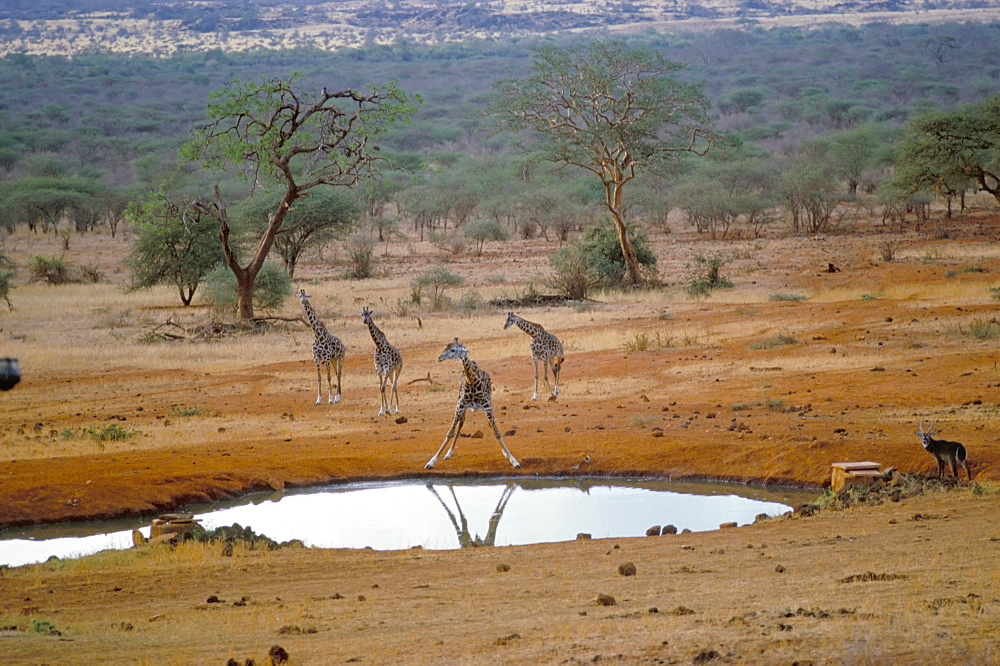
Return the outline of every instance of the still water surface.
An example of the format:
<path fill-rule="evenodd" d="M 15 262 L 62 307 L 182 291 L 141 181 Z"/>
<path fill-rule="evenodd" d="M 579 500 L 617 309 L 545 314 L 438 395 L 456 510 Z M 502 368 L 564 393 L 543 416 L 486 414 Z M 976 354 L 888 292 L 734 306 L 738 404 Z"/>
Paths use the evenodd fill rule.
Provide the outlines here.
<path fill-rule="evenodd" d="M 644 535 L 649 526 L 673 524 L 680 530 L 702 531 L 716 529 L 722 522 L 752 523 L 758 514 L 780 515 L 796 504 L 812 500 L 817 493 L 790 489 L 702 483 L 679 483 L 659 480 L 578 478 L 445 479 L 355 483 L 250 495 L 233 502 L 188 507 L 207 530 L 238 523 L 280 542 L 299 538 L 310 547 L 343 548 L 406 549 L 417 545 L 430 549 L 453 549 L 475 544 L 508 545 L 572 540 L 580 533 L 589 533 L 595 538 Z M 131 548 L 131 530 L 138 528 L 148 537 L 148 519 L 65 524 L 13 529 L 0 533 L 0 563 L 14 566 L 43 561 L 51 556 L 76 557 L 108 549 Z"/>

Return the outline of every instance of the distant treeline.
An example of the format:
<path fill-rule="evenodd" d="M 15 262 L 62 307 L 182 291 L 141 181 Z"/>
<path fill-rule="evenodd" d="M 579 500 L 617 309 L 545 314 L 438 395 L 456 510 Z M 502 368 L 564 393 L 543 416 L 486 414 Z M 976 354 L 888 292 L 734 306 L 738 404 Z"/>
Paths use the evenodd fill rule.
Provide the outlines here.
<path fill-rule="evenodd" d="M 305 49 L 243 53 L 189 52 L 166 58 L 92 53 L 72 58 L 10 55 L 0 61 L 0 189 L 29 177 L 72 177 L 134 192 L 156 190 L 175 168 L 177 147 L 204 121 L 209 93 L 235 78 L 250 80 L 301 72 L 305 87 L 340 89 L 394 80 L 403 90 L 421 95 L 423 102 L 412 122 L 397 129 L 383 142 L 386 153 L 416 176 L 425 169 L 441 169 L 463 157 L 502 155 L 508 139 L 489 133 L 483 112 L 493 81 L 529 71 L 531 47 L 550 40 L 474 41 L 428 46 L 404 43 L 332 52 Z M 804 142 L 871 123 L 897 128 L 916 113 L 934 109 L 949 109 L 1000 92 L 1000 22 L 926 25 L 827 25 L 819 28 L 729 29 L 710 32 L 635 36 L 629 39 L 689 65 L 681 77 L 701 83 L 712 103 L 717 126 L 743 144 L 773 156 L 795 156 Z"/>

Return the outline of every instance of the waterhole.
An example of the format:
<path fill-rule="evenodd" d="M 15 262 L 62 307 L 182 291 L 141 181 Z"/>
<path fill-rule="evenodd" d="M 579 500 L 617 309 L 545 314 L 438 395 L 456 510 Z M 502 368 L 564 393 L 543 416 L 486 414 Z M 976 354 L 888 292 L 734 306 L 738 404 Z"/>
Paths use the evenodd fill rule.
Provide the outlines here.
<path fill-rule="evenodd" d="M 572 540 L 582 532 L 595 538 L 641 536 L 653 525 L 674 525 L 678 530 L 709 531 L 726 522 L 752 523 L 759 514 L 776 516 L 816 497 L 814 492 L 781 488 L 639 479 L 573 478 L 441 479 L 353 483 L 249 495 L 237 501 L 187 507 L 207 530 L 236 523 L 279 542 L 299 539 L 309 547 L 342 548 L 404 549 L 419 546 L 429 549 L 454 549 L 475 545 L 509 545 Z M 57 557 L 77 557 L 108 549 L 131 548 L 133 528 L 149 536 L 149 519 L 59 524 L 10 529 L 0 533 L 0 564 L 18 566 Z"/>

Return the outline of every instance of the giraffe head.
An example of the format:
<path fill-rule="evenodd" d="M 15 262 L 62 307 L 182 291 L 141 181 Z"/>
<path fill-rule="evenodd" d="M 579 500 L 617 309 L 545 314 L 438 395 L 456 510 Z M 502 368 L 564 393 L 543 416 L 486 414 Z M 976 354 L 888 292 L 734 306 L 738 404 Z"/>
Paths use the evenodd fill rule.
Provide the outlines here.
<path fill-rule="evenodd" d="M 304 289 L 300 289 L 296 295 L 303 304 L 309 299 L 312 297 L 307 294 Z"/>
<path fill-rule="evenodd" d="M 372 322 L 372 317 L 373 311 L 366 307 L 364 307 L 360 313 L 363 319 L 364 323 L 368 324 Z"/>
<path fill-rule="evenodd" d="M 508 328 L 512 325 L 516 324 L 519 318 L 512 312 L 508 312 L 508 317 L 504 326 L 504 330 Z"/>
<path fill-rule="evenodd" d="M 439 357 L 438 362 L 450 359 L 459 359 L 466 360 L 468 351 L 459 341 L 456 337 L 445 349 Z"/>

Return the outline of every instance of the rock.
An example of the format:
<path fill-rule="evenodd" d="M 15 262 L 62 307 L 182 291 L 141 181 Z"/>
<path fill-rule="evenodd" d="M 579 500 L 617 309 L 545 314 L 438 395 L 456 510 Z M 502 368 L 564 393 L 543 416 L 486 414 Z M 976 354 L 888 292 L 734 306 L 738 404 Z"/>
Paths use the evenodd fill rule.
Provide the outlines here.
<path fill-rule="evenodd" d="M 779 564 L 775 568 L 775 572 L 778 573 L 782 573 L 786 570 L 784 566 Z"/>
<path fill-rule="evenodd" d="M 505 572 L 510 571 L 511 568 L 509 564 L 503 563 L 496 565 L 496 570 L 499 572 Z"/>
<path fill-rule="evenodd" d="M 268 652 L 268 659 L 267 663 L 273 666 L 278 666 L 287 663 L 289 658 L 289 655 L 287 651 L 279 645 L 273 645 Z"/>
<path fill-rule="evenodd" d="M 673 524 L 669 524 L 662 527 L 661 534 L 666 535 L 671 534 L 669 535 L 677 534 L 677 529 Z"/>
<path fill-rule="evenodd" d="M 738 527 L 738 523 L 734 521 L 731 522 L 726 522 L 719 525 L 720 530 L 721 529 L 725 529 L 734 528 Z"/>
<path fill-rule="evenodd" d="M 626 562 L 618 565 L 618 573 L 623 576 L 634 576 L 637 572 L 637 568 L 633 562 Z"/>
<path fill-rule="evenodd" d="M 603 606 L 612 606 L 616 604 L 616 600 L 613 596 L 601 593 L 597 595 L 596 602 L 597 604 Z"/>
<path fill-rule="evenodd" d="M 408 422 L 408 419 L 404 416 L 400 416 L 395 419 L 395 423 L 400 424 L 404 424 Z"/>
<path fill-rule="evenodd" d="M 661 532 L 661 526 L 655 525 L 648 528 L 645 533 L 646 536 L 659 536 Z"/>
<path fill-rule="evenodd" d="M 576 536 L 576 540 L 588 540 L 592 539 L 592 535 L 589 533 L 578 533 Z"/>

